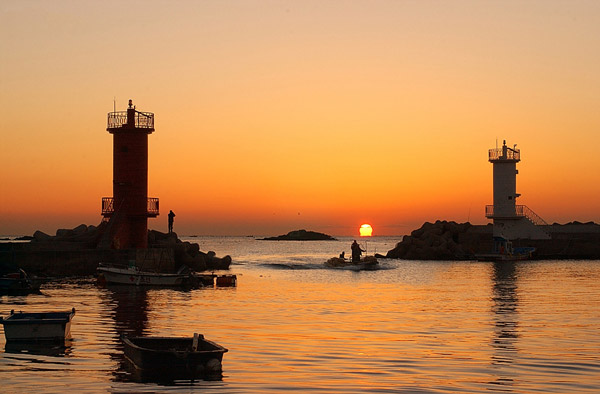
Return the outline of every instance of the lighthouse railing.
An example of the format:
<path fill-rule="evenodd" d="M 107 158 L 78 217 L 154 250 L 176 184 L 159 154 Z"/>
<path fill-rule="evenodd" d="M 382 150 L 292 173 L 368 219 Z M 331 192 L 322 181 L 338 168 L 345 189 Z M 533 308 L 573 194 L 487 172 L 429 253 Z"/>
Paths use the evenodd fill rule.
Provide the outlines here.
<path fill-rule="evenodd" d="M 102 215 L 107 216 L 113 215 L 115 212 L 114 201 L 114 197 L 102 197 Z M 155 216 L 159 215 L 159 198 L 147 198 L 147 215 L 151 216 Z"/>
<path fill-rule="evenodd" d="M 101 210 L 102 215 L 106 215 L 113 214 L 114 212 L 114 198 L 110 197 L 103 197 L 102 200 L 102 212 Z"/>
<path fill-rule="evenodd" d="M 489 161 L 498 160 L 515 160 L 520 161 L 520 149 L 513 149 L 509 148 L 505 149 L 501 148 L 495 148 L 493 149 L 489 149 Z"/>
<path fill-rule="evenodd" d="M 541 226 L 548 226 L 548 223 L 546 222 L 538 215 L 531 209 L 524 205 L 515 205 L 515 217 L 525 217 L 536 225 Z M 494 214 L 494 205 L 486 205 L 485 210 L 485 216 L 490 219 L 495 218 L 504 218 L 506 217 L 501 217 Z"/>
<path fill-rule="evenodd" d="M 147 205 L 147 210 L 148 214 L 154 216 L 159 215 L 159 199 L 157 198 L 148 198 Z"/>
<path fill-rule="evenodd" d="M 108 117 L 107 128 L 112 129 L 119 128 L 128 125 L 127 115 L 127 111 L 117 111 L 108 113 Z M 134 120 L 135 118 L 135 127 L 145 129 L 154 129 L 154 114 L 149 112 L 142 112 L 136 110 Z"/>
<path fill-rule="evenodd" d="M 520 211 L 520 216 L 524 216 L 527 218 L 536 225 L 541 226 L 548 226 L 548 223 L 543 220 L 542 218 L 529 208 L 527 206 L 523 205 L 519 205 L 517 206 L 517 210 L 518 214 Z"/>

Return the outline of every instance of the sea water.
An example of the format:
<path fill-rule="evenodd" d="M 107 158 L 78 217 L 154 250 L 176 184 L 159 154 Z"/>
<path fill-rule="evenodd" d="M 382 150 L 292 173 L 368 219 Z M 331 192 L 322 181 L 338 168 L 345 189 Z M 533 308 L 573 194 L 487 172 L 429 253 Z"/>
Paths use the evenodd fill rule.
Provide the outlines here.
<path fill-rule="evenodd" d="M 597 393 L 600 389 L 600 261 L 533 261 L 509 263 L 462 261 L 440 261 L 380 260 L 380 270 L 372 271 L 326 268 L 322 263 L 344 251 L 350 254 L 351 237 L 333 241 L 263 241 L 248 237 L 191 237 L 184 240 L 198 243 L 203 251 L 214 250 L 218 256 L 231 255 L 234 261 L 229 272 L 238 276 L 237 287 L 190 290 L 129 288 L 122 286 L 98 287 L 92 277 L 46 283 L 38 295 L 0 297 L 0 314 L 6 316 L 11 309 L 27 311 L 77 310 L 71 329 L 72 337 L 66 347 L 21 349 L 5 348 L 4 333 L 0 333 L 0 373 L 3 392 L 183 392 L 254 393 L 274 392 L 353 393 L 467 393 L 500 392 L 527 393 Z M 140 380 L 124 357 L 119 335 L 191 336 L 195 331 L 229 349 L 223 359 L 223 377 L 217 380 L 179 381 L 172 382 Z M 368 253 L 386 253 L 400 239 L 375 237 L 359 240 Z"/>

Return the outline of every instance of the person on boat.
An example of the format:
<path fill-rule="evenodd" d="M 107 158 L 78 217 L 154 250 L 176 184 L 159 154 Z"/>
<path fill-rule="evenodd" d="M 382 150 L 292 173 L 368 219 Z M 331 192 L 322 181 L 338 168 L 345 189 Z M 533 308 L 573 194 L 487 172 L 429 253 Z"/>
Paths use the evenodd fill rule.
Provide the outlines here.
<path fill-rule="evenodd" d="M 173 228 L 174 218 L 176 216 L 172 210 L 171 209 L 168 215 L 168 233 L 172 233 L 173 232 Z"/>
<path fill-rule="evenodd" d="M 354 240 L 351 246 L 352 252 L 352 262 L 360 262 L 360 259 L 362 252 L 366 251 L 364 250 L 363 250 L 357 242 L 358 241 Z"/>

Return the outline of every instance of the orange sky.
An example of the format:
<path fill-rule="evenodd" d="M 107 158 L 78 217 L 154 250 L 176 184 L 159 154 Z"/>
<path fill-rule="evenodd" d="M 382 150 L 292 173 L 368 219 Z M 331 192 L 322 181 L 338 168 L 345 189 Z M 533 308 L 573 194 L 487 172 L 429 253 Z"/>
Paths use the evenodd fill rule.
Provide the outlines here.
<path fill-rule="evenodd" d="M 100 223 L 100 197 L 112 195 L 112 137 L 106 130 L 106 118 L 115 97 L 120 111 L 131 97 L 139 110 L 155 113 L 156 132 L 150 136 L 149 196 L 160 198 L 162 215 L 149 221 L 149 227 L 166 231 L 168 209 L 176 211 L 175 231 L 182 234 L 270 235 L 302 228 L 338 235 L 356 235 L 361 223 L 372 223 L 375 235 L 404 235 L 425 222 L 439 219 L 485 223 L 484 206 L 492 203 L 492 165 L 487 162 L 487 150 L 503 139 L 523 150 L 517 179 L 518 203 L 527 205 L 548 222 L 600 221 L 600 116 L 600 3 L 595 1 L 363 1 L 341 2 L 303 1 L 134 1 L 122 2 L 38 1 L 1 1 L 0 10 L 0 234 L 32 234 L 37 228 L 52 234 L 58 228 Z"/>

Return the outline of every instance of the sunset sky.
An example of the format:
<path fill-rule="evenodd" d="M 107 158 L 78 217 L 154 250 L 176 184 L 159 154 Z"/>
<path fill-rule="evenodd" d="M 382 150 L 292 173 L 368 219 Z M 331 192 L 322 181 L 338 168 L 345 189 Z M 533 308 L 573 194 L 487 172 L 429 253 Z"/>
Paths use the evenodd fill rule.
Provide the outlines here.
<path fill-rule="evenodd" d="M 156 132 L 149 136 L 149 197 L 160 197 L 161 216 L 149 220 L 149 227 L 167 232 L 167 211 L 175 211 L 175 231 L 180 235 L 275 235 L 302 228 L 337 235 L 357 235 L 360 224 L 371 223 L 374 235 L 405 235 L 426 221 L 447 220 L 485 224 L 484 205 L 492 203 L 492 164 L 487 161 L 488 150 L 504 139 L 522 149 L 517 178 L 518 203 L 526 205 L 548 222 L 600 221 L 600 2 L 594 1 L 108 1 L 0 1 L 0 235 L 32 234 L 37 229 L 53 234 L 58 229 L 100 223 L 101 197 L 112 196 L 112 137 L 106 130 L 106 117 L 116 99 L 117 110 L 125 110 L 128 98 L 141 110 L 155 113 Z"/>

